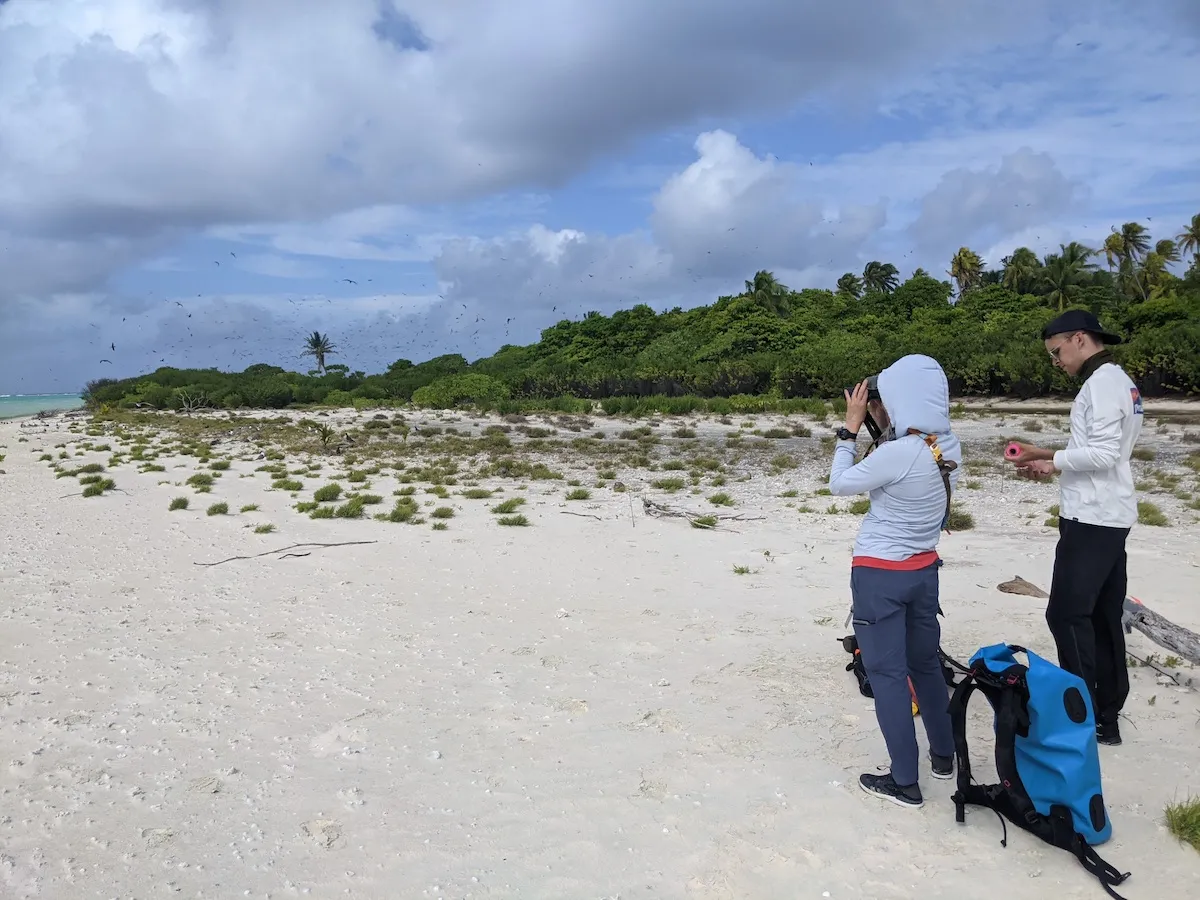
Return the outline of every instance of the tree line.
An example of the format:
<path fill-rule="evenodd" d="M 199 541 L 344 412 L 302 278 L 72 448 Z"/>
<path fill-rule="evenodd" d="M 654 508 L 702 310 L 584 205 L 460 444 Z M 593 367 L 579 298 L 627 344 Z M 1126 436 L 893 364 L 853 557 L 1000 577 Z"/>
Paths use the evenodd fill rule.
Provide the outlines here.
<path fill-rule="evenodd" d="M 1014 395 L 1028 397 L 1070 390 L 1068 378 L 1053 367 L 1040 338 L 1041 327 L 1065 308 L 1087 308 L 1126 339 L 1116 353 L 1147 396 L 1195 394 L 1200 388 L 1200 213 L 1174 236 L 1154 241 L 1145 226 L 1133 221 L 1114 228 L 1099 249 L 1072 242 L 1040 258 L 1028 247 L 1017 248 L 992 269 L 970 247 L 959 248 L 942 280 L 919 268 L 902 282 L 895 265 L 877 260 L 839 278 L 834 289 L 789 288 L 768 271 L 758 271 L 741 292 L 701 307 L 657 312 L 643 303 L 607 316 L 591 311 L 577 321 L 563 320 L 543 330 L 537 344 L 507 346 L 473 363 L 454 353 L 417 363 L 400 358 L 381 373 L 370 374 L 326 361 L 342 352 L 326 333 L 313 332 L 302 349 L 316 364 L 306 375 L 262 363 L 237 372 L 164 368 L 131 379 L 91 381 L 84 394 L 90 404 L 168 408 L 281 408 L 296 404 L 371 406 L 410 402 L 427 407 L 481 406 L 508 410 L 533 407 L 580 408 L 597 399 L 616 411 L 654 399 L 672 409 L 782 404 L 807 398 L 838 398 L 844 387 L 909 353 L 927 353 L 942 362 L 956 396 Z M 1184 276 L 1171 272 L 1187 262 Z"/>

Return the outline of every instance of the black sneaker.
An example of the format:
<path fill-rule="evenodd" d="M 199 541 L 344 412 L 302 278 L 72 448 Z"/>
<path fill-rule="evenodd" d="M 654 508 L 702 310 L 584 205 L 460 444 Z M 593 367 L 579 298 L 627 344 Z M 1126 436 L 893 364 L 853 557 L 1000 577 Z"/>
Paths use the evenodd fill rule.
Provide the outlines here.
<path fill-rule="evenodd" d="M 1105 722 L 1097 724 L 1097 739 L 1098 743 L 1111 746 L 1118 746 L 1122 744 L 1122 740 L 1117 722 Z"/>
<path fill-rule="evenodd" d="M 933 777 L 942 780 L 948 780 L 952 778 L 954 773 L 954 758 L 951 756 L 941 756 L 930 753 L 931 768 Z"/>
<path fill-rule="evenodd" d="M 898 785 L 890 773 L 885 775 L 867 774 L 861 775 L 859 781 L 860 787 L 866 792 L 890 801 L 904 807 L 917 808 L 923 806 L 923 798 L 918 785 L 902 786 Z"/>

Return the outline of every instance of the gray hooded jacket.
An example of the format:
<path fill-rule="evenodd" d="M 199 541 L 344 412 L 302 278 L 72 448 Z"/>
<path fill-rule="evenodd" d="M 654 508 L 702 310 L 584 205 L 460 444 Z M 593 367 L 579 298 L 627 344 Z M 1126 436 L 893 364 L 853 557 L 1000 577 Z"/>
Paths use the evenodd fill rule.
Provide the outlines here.
<path fill-rule="evenodd" d="M 855 555 L 897 561 L 937 548 L 947 500 L 943 480 L 931 450 L 920 436 L 908 433 L 910 428 L 936 436 L 944 458 L 961 465 L 961 445 L 951 430 L 948 381 L 939 363 L 925 355 L 906 355 L 878 375 L 879 395 L 898 436 L 881 444 L 868 456 L 855 465 L 855 442 L 840 440 L 836 446 L 828 485 L 833 495 L 842 496 L 869 493 L 871 504 L 855 542 Z M 957 486 L 958 468 L 950 476 L 952 489 Z"/>

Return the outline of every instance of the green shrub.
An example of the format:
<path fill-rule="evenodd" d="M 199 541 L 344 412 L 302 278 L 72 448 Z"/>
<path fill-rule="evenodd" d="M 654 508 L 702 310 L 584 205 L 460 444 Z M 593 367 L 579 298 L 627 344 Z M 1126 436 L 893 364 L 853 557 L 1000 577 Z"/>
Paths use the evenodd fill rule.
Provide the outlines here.
<path fill-rule="evenodd" d="M 209 506 L 205 512 L 209 516 L 223 515 L 228 514 L 229 508 L 227 503 L 223 502 L 219 502 Z"/>
<path fill-rule="evenodd" d="M 415 390 L 411 400 L 417 407 L 446 409 L 469 405 L 484 408 L 493 408 L 509 398 L 510 392 L 505 384 L 490 376 L 476 373 L 460 373 L 438 379 Z"/>
<path fill-rule="evenodd" d="M 189 505 L 189 498 L 182 496 L 173 499 L 169 505 L 169 511 L 186 510 Z"/>
<path fill-rule="evenodd" d="M 1159 507 L 1153 503 L 1148 501 L 1138 501 L 1137 506 L 1139 524 L 1155 527 L 1164 527 L 1169 525 L 1169 521 Z"/>
<path fill-rule="evenodd" d="M 330 483 L 318 489 L 314 492 L 314 499 L 318 502 L 330 502 L 338 500 L 341 495 L 342 489 L 340 485 L 336 483 Z"/>

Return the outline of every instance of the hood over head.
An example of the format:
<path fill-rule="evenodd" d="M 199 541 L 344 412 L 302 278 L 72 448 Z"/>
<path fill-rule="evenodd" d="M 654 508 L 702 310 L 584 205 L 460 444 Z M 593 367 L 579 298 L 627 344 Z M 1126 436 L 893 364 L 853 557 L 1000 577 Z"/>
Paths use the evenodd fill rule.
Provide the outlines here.
<path fill-rule="evenodd" d="M 928 355 L 912 354 L 903 357 L 879 373 L 877 382 L 880 398 L 899 437 L 914 429 L 930 434 L 947 434 L 951 430 L 948 379 L 939 363 Z"/>

